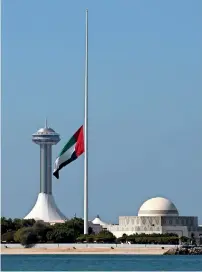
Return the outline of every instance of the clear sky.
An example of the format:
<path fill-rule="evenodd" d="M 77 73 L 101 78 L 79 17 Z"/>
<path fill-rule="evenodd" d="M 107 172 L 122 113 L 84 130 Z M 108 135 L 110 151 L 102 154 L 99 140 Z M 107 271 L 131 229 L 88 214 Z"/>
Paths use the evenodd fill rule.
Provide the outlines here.
<path fill-rule="evenodd" d="M 197 215 L 202 223 L 202 92 L 202 37 L 201 33 L 202 19 L 202 1 L 171 0 L 167 1 L 123 0 L 84 1 L 50 0 L 4 0 L 2 6 L 2 215 L 8 217 L 23 217 L 29 212 L 36 200 L 39 189 L 39 146 L 32 143 L 32 133 L 44 125 L 46 116 L 50 126 L 61 134 L 61 142 L 53 147 L 53 162 L 65 143 L 84 121 L 84 71 L 85 49 L 85 9 L 89 8 L 89 217 L 93 219 L 98 213 L 104 221 L 116 222 L 119 215 L 136 215 L 139 207 L 146 199 L 157 196 L 167 197 L 175 203 L 181 215 Z M 53 179 L 53 188 L 56 202 L 63 213 L 69 217 L 76 215 L 83 217 L 83 156 L 61 171 L 60 180 Z"/>

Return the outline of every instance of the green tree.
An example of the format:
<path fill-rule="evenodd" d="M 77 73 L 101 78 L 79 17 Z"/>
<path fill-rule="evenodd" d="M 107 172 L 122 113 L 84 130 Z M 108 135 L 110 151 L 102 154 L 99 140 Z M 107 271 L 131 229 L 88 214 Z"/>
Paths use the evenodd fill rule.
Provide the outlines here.
<path fill-rule="evenodd" d="M 82 234 L 83 234 L 84 227 L 84 223 L 83 219 L 75 217 L 70 220 L 64 223 L 65 227 L 66 228 L 71 229 L 74 233 L 74 235 L 75 239 Z"/>
<path fill-rule="evenodd" d="M 20 243 L 22 234 L 23 233 L 25 229 L 24 228 L 20 228 L 22 229 L 18 229 L 15 233 L 14 236 L 14 240 L 16 243 Z"/>
<path fill-rule="evenodd" d="M 96 235 L 95 236 L 95 242 L 96 240 L 99 244 L 100 242 L 107 243 L 114 243 L 116 241 L 116 237 L 110 232 L 106 230 L 102 230 L 101 232 Z"/>
<path fill-rule="evenodd" d="M 89 234 L 91 235 L 88 235 L 86 239 L 87 243 L 93 243 L 95 240 L 95 235 L 93 234 Z"/>
<path fill-rule="evenodd" d="M 56 228 L 54 227 L 52 231 L 47 232 L 47 233 L 46 237 L 48 241 L 54 241 L 56 243 L 71 243 L 75 242 L 75 238 L 74 233 L 72 229 L 65 228 L 59 227 L 61 228 Z"/>
<path fill-rule="evenodd" d="M 147 234 L 143 233 L 139 234 L 136 233 L 136 234 L 129 235 L 127 238 L 127 241 L 130 241 L 131 243 L 146 244 L 177 244 L 179 243 L 179 239 L 177 235 L 175 234 L 157 234 L 155 233 L 151 234 Z"/>
<path fill-rule="evenodd" d="M 180 239 L 181 242 L 183 243 L 187 243 L 189 240 L 189 238 L 185 236 L 181 236 Z"/>
<path fill-rule="evenodd" d="M 22 223 L 21 221 L 22 227 L 32 227 L 35 223 L 36 221 L 33 219 L 22 219 Z"/>
<path fill-rule="evenodd" d="M 32 227 L 37 236 L 39 244 L 40 243 L 46 243 L 47 241 L 47 233 L 53 229 L 53 227 L 49 224 L 42 221 L 38 221 L 34 223 L 33 227 Z"/>
<path fill-rule="evenodd" d="M 6 219 L 5 217 L 1 217 L 1 234 L 3 234 L 9 231 L 12 231 L 13 229 L 13 222 L 11 218 Z"/>
<path fill-rule="evenodd" d="M 14 238 L 15 242 L 18 242 L 22 244 L 23 246 L 28 247 L 32 246 L 38 242 L 38 238 L 36 233 L 33 228 L 34 227 L 26 227 L 19 229 L 16 233 L 15 231 Z"/>
<path fill-rule="evenodd" d="M 22 219 L 15 218 L 13 221 L 14 228 L 16 231 L 21 228 L 23 227 L 22 220 Z"/>
<path fill-rule="evenodd" d="M 117 238 L 117 243 L 126 243 L 128 238 L 129 237 L 125 234 L 123 234 L 122 237 Z"/>
<path fill-rule="evenodd" d="M 194 233 L 191 233 L 191 243 L 192 245 L 196 245 L 196 241 Z"/>
<path fill-rule="evenodd" d="M 6 242 L 9 243 L 14 242 L 14 237 L 15 231 L 9 231 L 1 235 L 1 240 L 2 242 Z"/>
<path fill-rule="evenodd" d="M 37 234 L 32 230 L 34 229 L 30 229 L 30 231 L 27 231 L 23 232 L 21 237 L 20 242 L 24 247 L 29 248 L 34 246 L 38 241 Z"/>
<path fill-rule="evenodd" d="M 76 241 L 82 243 L 86 241 L 87 241 L 87 235 L 83 234 L 84 235 L 79 235 L 81 236 L 77 237 Z"/>
<path fill-rule="evenodd" d="M 77 242 L 81 242 L 81 243 L 85 242 L 89 243 L 93 243 L 95 239 L 95 235 L 93 234 L 88 234 L 90 235 L 86 234 L 82 234 L 84 235 L 80 235 L 76 240 Z"/>
<path fill-rule="evenodd" d="M 54 235 L 53 230 L 51 230 L 47 232 L 46 235 L 46 239 L 48 243 L 55 243 L 54 238 L 55 238 Z"/>

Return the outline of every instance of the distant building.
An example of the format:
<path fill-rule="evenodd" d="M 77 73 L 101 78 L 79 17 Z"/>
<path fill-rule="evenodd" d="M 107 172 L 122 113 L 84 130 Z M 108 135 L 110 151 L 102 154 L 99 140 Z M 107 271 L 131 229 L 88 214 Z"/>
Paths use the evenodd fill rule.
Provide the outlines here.
<path fill-rule="evenodd" d="M 95 224 L 103 226 L 104 226 L 108 224 L 102 221 L 101 220 L 98 214 L 97 217 L 91 222 L 94 224 Z"/>
<path fill-rule="evenodd" d="M 119 216 L 119 224 L 115 225 L 105 223 L 100 225 L 114 234 L 117 238 L 122 236 L 123 234 L 130 235 L 136 233 L 144 233 L 148 234 L 157 233 L 161 234 L 166 233 L 176 233 L 180 237 L 185 236 L 190 238 L 194 236 L 194 238 L 202 244 L 202 226 L 198 226 L 198 217 L 192 216 L 180 216 L 178 211 L 175 205 L 169 200 L 165 198 L 160 197 L 156 197 L 150 199 L 143 203 L 138 212 L 138 216 Z M 95 218 L 92 222 L 98 222 Z"/>
<path fill-rule="evenodd" d="M 97 234 L 104 229 L 102 227 L 100 224 L 94 224 L 90 221 L 88 221 L 88 227 L 91 227 L 94 234 Z"/>

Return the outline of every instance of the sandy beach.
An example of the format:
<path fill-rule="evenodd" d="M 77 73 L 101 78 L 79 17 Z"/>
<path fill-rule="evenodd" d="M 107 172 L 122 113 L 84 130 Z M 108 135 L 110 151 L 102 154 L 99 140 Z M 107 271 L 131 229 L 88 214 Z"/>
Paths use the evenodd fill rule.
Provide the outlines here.
<path fill-rule="evenodd" d="M 47 248 L 43 247 L 45 248 L 28 248 L 30 249 L 22 248 L 2 248 L 1 250 L 1 254 L 134 254 L 161 255 L 169 249 L 167 248 L 162 249 L 161 247 L 153 248 L 126 248 L 113 248 L 115 249 L 107 248 L 70 248 L 66 247 L 54 248 Z"/>

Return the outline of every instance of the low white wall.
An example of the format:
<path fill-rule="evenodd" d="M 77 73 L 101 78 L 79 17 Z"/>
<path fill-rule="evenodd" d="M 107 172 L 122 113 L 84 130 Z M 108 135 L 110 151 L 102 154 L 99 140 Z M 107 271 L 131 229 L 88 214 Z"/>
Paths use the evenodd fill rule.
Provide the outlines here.
<path fill-rule="evenodd" d="M 111 247 L 118 248 L 140 248 L 144 247 L 151 248 L 157 248 L 161 247 L 170 248 L 174 247 L 174 245 L 162 245 L 144 244 L 95 244 L 76 244 L 51 244 L 48 243 L 44 244 L 37 244 L 36 243 L 35 248 L 53 248 L 64 247 L 71 248 L 69 247 L 82 248 L 87 248 L 85 247 L 92 248 L 107 248 Z M 6 246 L 10 248 L 19 248 L 24 247 L 20 244 L 1 244 L 1 248 L 3 248 Z"/>

